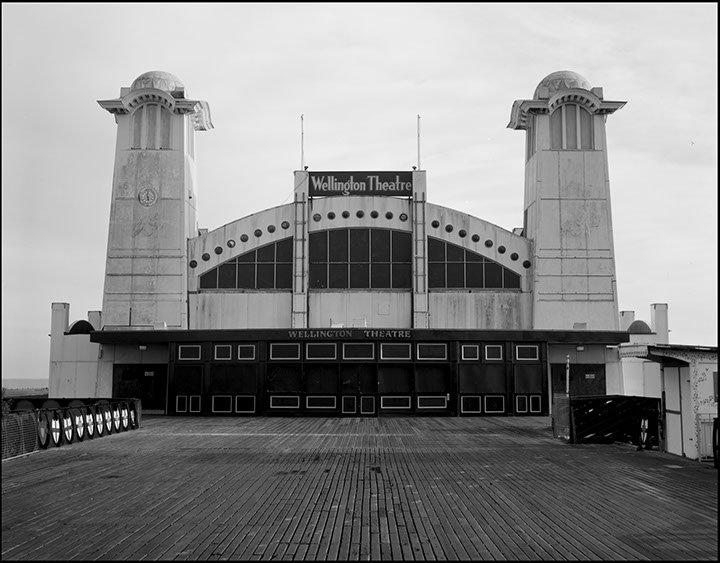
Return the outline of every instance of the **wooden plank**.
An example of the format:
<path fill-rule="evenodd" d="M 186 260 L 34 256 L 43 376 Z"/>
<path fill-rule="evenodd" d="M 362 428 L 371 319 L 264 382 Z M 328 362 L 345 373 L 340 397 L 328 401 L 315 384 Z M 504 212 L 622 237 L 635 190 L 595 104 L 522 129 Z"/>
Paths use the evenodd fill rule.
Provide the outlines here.
<path fill-rule="evenodd" d="M 569 446 L 553 438 L 549 419 L 511 418 L 360 417 L 303 419 L 298 417 L 216 418 L 143 417 L 143 428 L 2 462 L 2 559 L 201 559 L 365 560 L 369 559 L 444 560 L 717 559 L 717 472 L 711 467 L 658 452 L 611 445 Z"/>

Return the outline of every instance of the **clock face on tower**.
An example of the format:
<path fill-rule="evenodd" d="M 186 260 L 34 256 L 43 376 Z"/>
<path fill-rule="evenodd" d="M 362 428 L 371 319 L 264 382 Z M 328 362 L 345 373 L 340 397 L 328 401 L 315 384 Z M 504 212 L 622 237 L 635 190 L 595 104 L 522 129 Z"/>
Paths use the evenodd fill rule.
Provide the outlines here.
<path fill-rule="evenodd" d="M 144 206 L 149 207 L 155 203 L 157 199 L 157 193 L 154 189 L 150 188 L 145 188 L 139 191 L 138 198 L 139 202 Z"/>

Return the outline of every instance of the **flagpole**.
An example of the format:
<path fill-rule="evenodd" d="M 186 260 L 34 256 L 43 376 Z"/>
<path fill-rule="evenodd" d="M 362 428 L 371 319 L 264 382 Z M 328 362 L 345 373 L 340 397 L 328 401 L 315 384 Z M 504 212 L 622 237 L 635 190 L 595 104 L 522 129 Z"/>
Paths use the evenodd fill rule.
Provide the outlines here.
<path fill-rule="evenodd" d="M 421 169 L 420 160 L 420 116 L 418 113 L 417 118 L 417 154 L 418 152 L 417 160 L 418 164 L 417 165 L 419 171 Z"/>
<path fill-rule="evenodd" d="M 304 170 L 304 114 L 301 114 L 301 163 L 300 170 Z"/>

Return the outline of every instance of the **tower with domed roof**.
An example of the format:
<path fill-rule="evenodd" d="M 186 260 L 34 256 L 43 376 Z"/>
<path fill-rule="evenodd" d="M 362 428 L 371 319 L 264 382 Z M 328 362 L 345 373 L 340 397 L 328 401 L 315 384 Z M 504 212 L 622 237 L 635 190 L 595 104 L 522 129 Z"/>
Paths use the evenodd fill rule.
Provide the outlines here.
<path fill-rule="evenodd" d="M 604 100 L 602 88 L 592 87 L 587 79 L 572 71 L 559 71 L 546 76 L 536 88 L 533 99 L 514 101 L 508 128 L 526 131 L 524 215 L 523 235 L 533 242 L 533 300 L 532 329 L 563 329 L 618 330 L 618 308 L 605 124 L 608 116 L 624 106 L 625 102 Z"/>
<path fill-rule="evenodd" d="M 120 98 L 97 102 L 116 117 L 117 133 L 102 313 L 102 322 L 104 330 L 153 328 L 164 323 L 168 328 L 187 328 L 187 239 L 197 235 L 194 138 L 195 131 L 212 129 L 208 104 L 203 101 L 186 99 L 183 83 L 171 73 L 152 71 L 140 75 L 129 88 L 121 88 Z"/>

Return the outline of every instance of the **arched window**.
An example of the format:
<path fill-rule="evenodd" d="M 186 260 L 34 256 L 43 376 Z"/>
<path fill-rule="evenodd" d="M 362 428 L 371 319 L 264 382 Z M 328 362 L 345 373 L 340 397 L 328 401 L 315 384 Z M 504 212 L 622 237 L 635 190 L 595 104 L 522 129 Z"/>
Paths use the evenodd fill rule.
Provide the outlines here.
<path fill-rule="evenodd" d="M 132 149 L 167 149 L 171 148 L 171 132 L 172 114 L 167 108 L 155 103 L 148 103 L 140 106 L 132 113 L 132 130 L 133 136 Z"/>
<path fill-rule="evenodd" d="M 292 289 L 292 263 L 293 253 L 292 236 L 278 241 L 252 250 L 223 263 L 200 276 L 199 285 L 200 289 Z"/>
<path fill-rule="evenodd" d="M 593 137 L 592 116 L 586 109 L 577 104 L 563 104 L 555 109 L 550 116 L 551 144 L 551 150 L 578 149 L 593 149 Z"/>
<path fill-rule="evenodd" d="M 409 232 L 387 229 L 375 229 L 354 228 L 325 230 L 310 233 L 309 244 L 309 289 L 412 289 L 412 253 L 411 236 Z"/>
<path fill-rule="evenodd" d="M 428 288 L 436 289 L 520 289 L 520 275 L 504 267 L 500 264 L 477 253 L 439 239 L 428 237 Z"/>

